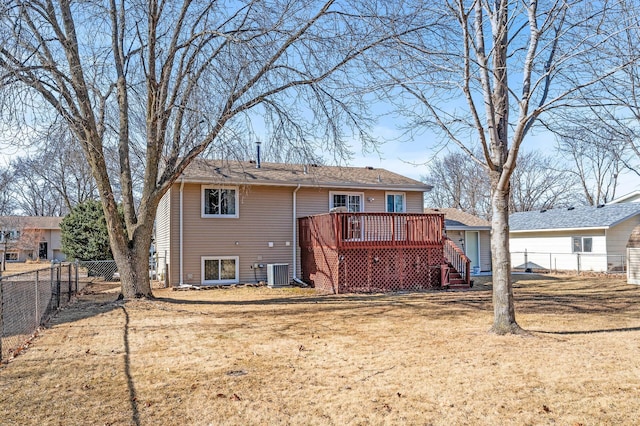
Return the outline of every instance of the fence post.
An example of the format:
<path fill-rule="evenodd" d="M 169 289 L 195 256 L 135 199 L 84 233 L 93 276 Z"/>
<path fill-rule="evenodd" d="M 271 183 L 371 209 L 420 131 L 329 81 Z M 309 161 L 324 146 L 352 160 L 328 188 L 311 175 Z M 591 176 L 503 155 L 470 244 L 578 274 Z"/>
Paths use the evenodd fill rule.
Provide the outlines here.
<path fill-rule="evenodd" d="M 580 261 L 580 253 L 576 253 L 577 261 L 577 274 L 581 273 L 580 272 L 580 266 L 581 268 Z"/>
<path fill-rule="evenodd" d="M 35 314 L 36 324 L 40 325 L 39 306 L 39 271 L 35 271 Z"/>
<path fill-rule="evenodd" d="M 61 307 L 60 306 L 61 286 L 61 268 L 59 267 L 57 268 L 56 269 L 56 280 L 57 298 L 58 304 L 57 308 Z"/>
<path fill-rule="evenodd" d="M 79 262 L 76 258 L 75 263 L 75 292 L 77 293 L 79 290 Z"/>
<path fill-rule="evenodd" d="M 72 293 L 72 289 L 71 270 L 71 264 L 68 264 L 68 302 L 70 302 Z"/>

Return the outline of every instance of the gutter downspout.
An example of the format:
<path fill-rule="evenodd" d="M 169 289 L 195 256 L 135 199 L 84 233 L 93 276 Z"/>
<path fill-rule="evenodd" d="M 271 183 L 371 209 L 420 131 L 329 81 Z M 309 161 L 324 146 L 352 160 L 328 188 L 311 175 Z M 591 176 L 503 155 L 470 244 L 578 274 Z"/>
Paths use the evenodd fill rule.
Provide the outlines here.
<path fill-rule="evenodd" d="M 297 193 L 301 186 L 299 183 L 296 188 L 293 192 L 293 215 L 292 236 L 293 234 L 292 243 L 292 260 L 293 258 L 292 266 L 293 264 L 292 280 L 300 284 L 304 283 L 297 277 Z"/>
<path fill-rule="evenodd" d="M 179 249 L 180 253 L 179 260 L 179 286 L 184 286 L 183 275 L 183 196 L 184 180 L 184 176 L 181 180 L 180 189 L 180 198 L 179 217 L 180 215 L 179 222 Z"/>

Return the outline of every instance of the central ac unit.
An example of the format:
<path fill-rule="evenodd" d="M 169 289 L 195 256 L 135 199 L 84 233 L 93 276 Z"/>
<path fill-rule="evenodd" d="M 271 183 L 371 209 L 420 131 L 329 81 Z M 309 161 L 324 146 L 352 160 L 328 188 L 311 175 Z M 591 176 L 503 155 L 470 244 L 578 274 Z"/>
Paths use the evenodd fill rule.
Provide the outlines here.
<path fill-rule="evenodd" d="M 274 287 L 289 286 L 289 271 L 288 264 L 267 264 L 267 285 L 270 287 Z"/>

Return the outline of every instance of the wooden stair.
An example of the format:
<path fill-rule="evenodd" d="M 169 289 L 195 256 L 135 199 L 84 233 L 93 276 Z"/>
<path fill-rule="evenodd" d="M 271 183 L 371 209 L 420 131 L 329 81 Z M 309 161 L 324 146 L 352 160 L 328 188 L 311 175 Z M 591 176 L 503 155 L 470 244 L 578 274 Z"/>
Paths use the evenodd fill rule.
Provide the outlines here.
<path fill-rule="evenodd" d="M 469 289 L 472 285 L 470 278 L 470 259 L 449 239 L 445 237 L 443 246 L 444 254 L 444 261 L 441 265 L 441 286 L 446 289 L 464 290 Z"/>
<path fill-rule="evenodd" d="M 456 290 L 469 289 L 470 286 L 463 277 L 456 269 L 449 265 L 450 270 L 448 275 L 449 279 L 445 286 L 449 289 Z"/>

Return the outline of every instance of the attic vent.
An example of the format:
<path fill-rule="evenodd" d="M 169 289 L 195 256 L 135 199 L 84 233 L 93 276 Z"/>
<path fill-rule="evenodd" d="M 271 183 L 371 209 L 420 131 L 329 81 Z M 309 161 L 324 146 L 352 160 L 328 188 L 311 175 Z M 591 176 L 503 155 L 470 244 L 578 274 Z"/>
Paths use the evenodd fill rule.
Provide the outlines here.
<path fill-rule="evenodd" d="M 566 209 L 570 211 L 575 209 L 575 207 L 571 206 L 573 207 L 569 207 Z"/>
<path fill-rule="evenodd" d="M 605 204 L 601 204 L 597 205 L 597 208 L 600 208 L 605 207 Z"/>
<path fill-rule="evenodd" d="M 374 167 L 370 166 L 366 166 L 366 169 L 369 170 L 374 170 Z"/>
<path fill-rule="evenodd" d="M 319 167 L 319 165 L 315 163 L 310 164 L 311 167 Z"/>

